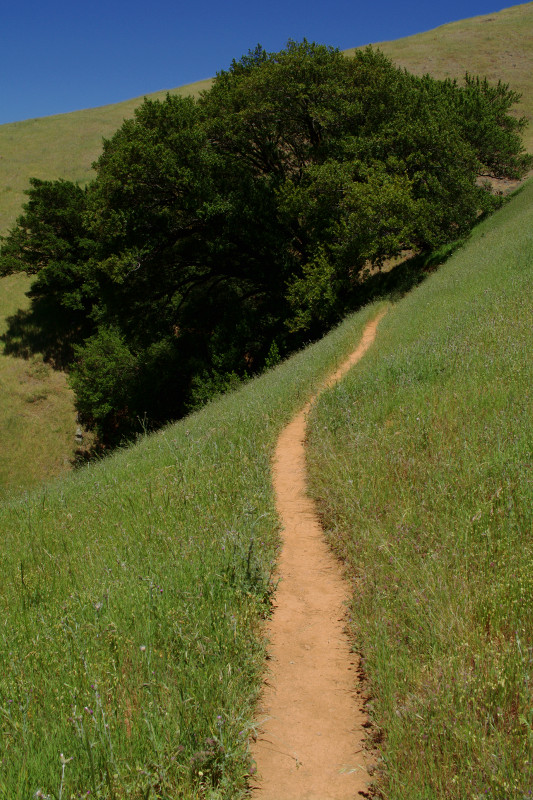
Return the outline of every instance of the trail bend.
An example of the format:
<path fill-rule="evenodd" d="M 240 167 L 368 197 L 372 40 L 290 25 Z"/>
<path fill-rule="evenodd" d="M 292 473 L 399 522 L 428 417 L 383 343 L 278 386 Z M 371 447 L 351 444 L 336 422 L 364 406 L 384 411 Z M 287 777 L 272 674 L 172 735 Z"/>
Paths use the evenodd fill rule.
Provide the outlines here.
<path fill-rule="evenodd" d="M 346 603 L 351 592 L 338 561 L 327 546 L 313 500 L 308 497 L 305 461 L 305 440 L 306 418 L 316 395 L 286 427 L 279 437 L 273 461 L 273 480 L 277 510 L 282 526 L 282 548 L 278 564 L 279 585 L 275 597 L 275 608 L 267 629 L 269 644 L 269 672 L 264 684 L 258 715 L 258 736 L 251 749 L 257 768 L 257 778 L 252 790 L 253 800 L 353 800 L 365 792 L 371 780 L 365 763 L 363 726 L 367 721 L 359 694 L 357 657 L 351 650 L 345 630 Z M 378 324 L 386 312 L 384 311 L 367 324 L 357 348 L 327 380 L 323 388 L 333 385 L 361 358 L 375 339 Z"/>

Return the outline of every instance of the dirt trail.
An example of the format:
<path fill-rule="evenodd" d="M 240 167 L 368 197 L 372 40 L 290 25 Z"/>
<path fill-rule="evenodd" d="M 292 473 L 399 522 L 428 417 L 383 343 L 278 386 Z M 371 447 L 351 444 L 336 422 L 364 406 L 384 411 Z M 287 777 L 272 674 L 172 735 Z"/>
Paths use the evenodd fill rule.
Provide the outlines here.
<path fill-rule="evenodd" d="M 257 765 L 257 781 L 252 793 L 255 800 L 352 800 L 367 788 L 370 781 L 363 754 L 363 728 L 366 718 L 357 695 L 357 656 L 351 652 L 345 630 L 345 605 L 350 589 L 337 560 L 326 544 L 313 501 L 307 496 L 304 441 L 306 420 L 312 399 L 283 431 L 278 441 L 273 466 L 273 477 L 278 512 L 283 528 L 283 546 L 278 565 L 279 586 L 275 598 L 276 607 L 268 627 L 270 668 L 260 704 L 258 737 L 251 750 Z M 373 341 L 383 312 L 366 326 L 359 346 L 324 385 L 330 386 L 361 358 Z"/>

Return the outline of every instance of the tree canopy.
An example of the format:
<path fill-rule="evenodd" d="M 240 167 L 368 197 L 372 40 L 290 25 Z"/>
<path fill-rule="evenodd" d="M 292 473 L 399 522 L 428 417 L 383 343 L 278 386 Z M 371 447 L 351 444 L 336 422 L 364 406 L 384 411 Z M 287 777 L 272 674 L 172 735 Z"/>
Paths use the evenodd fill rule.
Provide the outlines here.
<path fill-rule="evenodd" d="M 80 416 L 107 444 L 134 433 L 141 423 L 155 426 L 178 416 L 242 376 L 260 371 L 276 357 L 321 334 L 361 301 L 361 272 L 407 249 L 427 251 L 465 235 L 479 216 L 500 204 L 485 178 L 522 177 L 532 161 L 522 148 L 520 135 L 526 121 L 509 114 L 518 96 L 506 86 L 466 75 L 464 83 L 416 77 L 396 67 L 380 52 L 369 47 L 348 58 L 334 48 L 305 42 L 290 42 L 282 52 L 268 53 L 259 46 L 221 73 L 198 101 L 169 95 L 163 102 L 146 100 L 103 147 L 92 182 L 84 189 L 66 181 L 32 181 L 23 215 L 3 243 L 0 255 L 0 273 L 23 269 L 36 276 L 31 291 L 34 308 L 47 308 L 39 318 L 47 339 L 54 338 L 59 362 L 69 367 Z"/>

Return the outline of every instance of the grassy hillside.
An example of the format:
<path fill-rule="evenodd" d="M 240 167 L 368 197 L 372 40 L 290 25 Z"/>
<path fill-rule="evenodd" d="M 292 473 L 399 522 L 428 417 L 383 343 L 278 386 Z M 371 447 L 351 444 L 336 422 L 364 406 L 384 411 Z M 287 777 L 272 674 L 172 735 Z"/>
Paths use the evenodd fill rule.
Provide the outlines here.
<path fill-rule="evenodd" d="M 501 80 L 523 95 L 518 113 L 529 117 L 530 125 L 525 135 L 526 150 L 533 152 L 533 1 L 525 4 L 514 6 L 492 14 L 454 22 L 420 34 L 396 40 L 375 44 L 396 64 L 418 75 L 428 73 L 437 78 L 451 77 L 461 79 L 466 72 L 486 76 L 493 82 Z"/>
<path fill-rule="evenodd" d="M 355 582 L 352 620 L 370 686 L 372 716 L 381 739 L 387 800 L 529 798 L 533 784 L 533 718 L 531 709 L 533 640 L 533 497 L 532 474 L 533 440 L 533 324 L 533 184 L 531 180 L 509 204 L 475 230 L 468 244 L 434 275 L 396 306 L 381 323 L 376 345 L 340 387 L 321 398 L 313 416 L 310 440 L 313 488 L 334 546 L 346 557 Z"/>
<path fill-rule="evenodd" d="M 367 308 L 313 347 L 191 417 L 67 478 L 0 505 L 0 529 L 5 533 L 0 554 L 3 669 L 0 674 L 0 796 L 21 799 L 32 795 L 126 797 L 236 798 L 244 793 L 249 766 L 246 741 L 264 657 L 257 625 L 267 606 L 278 535 L 270 481 L 270 458 L 278 431 L 326 373 L 351 349 L 375 308 Z M 524 799 L 531 784 L 531 683 L 533 554 L 528 537 L 533 517 L 531 499 L 531 331 L 533 183 L 478 229 L 464 249 L 392 310 L 382 322 L 375 347 L 344 383 L 318 403 L 311 435 L 314 486 L 333 539 L 358 580 L 352 615 L 372 694 L 371 712 L 382 740 L 387 798 Z"/>
<path fill-rule="evenodd" d="M 375 307 L 353 317 L 323 341 L 199 413 L 99 463 L 0 504 L 1 570 L 0 796 L 16 800 L 32 796 L 125 798 L 174 797 L 220 800 L 243 796 L 250 767 L 246 744 L 263 663 L 258 624 L 267 607 L 278 536 L 270 482 L 270 455 L 280 428 L 334 364 L 350 350 Z M 389 800 L 525 799 L 533 784 L 531 690 L 533 571 L 531 486 L 532 278 L 533 183 L 529 183 L 500 213 L 477 228 L 467 246 L 392 311 L 382 323 L 376 348 L 343 384 L 317 406 L 311 439 L 314 486 L 333 540 L 358 582 L 352 618 L 373 698 L 371 710 L 383 750 L 384 790 Z M 138 102 L 0 127 L 0 199 L 3 227 L 14 219 L 28 175 L 86 180 L 102 135 L 109 135 Z M 0 362 L 2 388 L 9 380 L 20 407 L 42 410 L 54 394 L 41 361 L 18 361 L 13 378 L 7 377 L 16 362 L 5 355 Z M 499 13 L 489 24 L 472 20 L 444 27 L 426 52 L 428 59 L 456 25 L 492 31 L 495 52 L 515 50 L 496 32 L 501 20 L 518 13 L 526 31 L 532 3 Z M 1 282 L 2 318 L 19 308 L 27 280 L 17 276 Z M 22 413 L 6 404 L 0 411 L 15 432 Z M 33 443 L 39 438 L 24 416 L 22 426 Z M 516 49 L 529 59 L 531 40 Z M 74 422 L 68 401 L 61 415 Z M 472 60 L 467 69 L 483 72 Z"/>
<path fill-rule="evenodd" d="M 354 347 L 368 318 L 377 311 L 371 307 L 345 323 L 323 341 L 200 412 L 126 450 L 19 499 L 0 505 L 0 527 L 3 537 L 0 552 L 0 650 L 3 664 L 0 673 L 0 798 L 23 800 L 33 796 L 122 798 L 137 800 L 159 797 L 236 800 L 242 793 L 250 767 L 246 743 L 263 666 L 263 649 L 258 636 L 258 621 L 267 608 L 272 565 L 278 540 L 270 477 L 270 459 L 279 430 L 328 372 Z"/>

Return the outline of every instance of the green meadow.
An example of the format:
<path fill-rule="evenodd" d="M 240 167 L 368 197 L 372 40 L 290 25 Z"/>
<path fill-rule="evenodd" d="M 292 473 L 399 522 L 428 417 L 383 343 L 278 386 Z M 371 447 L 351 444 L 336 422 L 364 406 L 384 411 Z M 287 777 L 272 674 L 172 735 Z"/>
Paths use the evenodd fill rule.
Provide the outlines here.
<path fill-rule="evenodd" d="M 394 307 L 381 323 L 376 344 L 339 387 L 322 396 L 314 410 L 309 437 L 313 495 L 318 501 L 331 544 L 346 562 L 355 587 L 351 615 L 357 649 L 362 653 L 374 738 L 380 750 L 384 796 L 390 800 L 529 798 L 533 787 L 533 714 L 531 704 L 533 681 L 533 488 L 532 484 L 533 428 L 533 325 L 533 184 L 531 180 L 500 212 L 477 227 L 468 242 L 444 266 Z"/>
<path fill-rule="evenodd" d="M 244 793 L 250 770 L 247 741 L 253 726 L 253 709 L 263 671 L 264 653 L 259 624 L 268 611 L 278 533 L 270 480 L 270 457 L 279 431 L 323 379 L 356 344 L 364 325 L 378 307 L 369 307 L 319 342 L 268 373 L 177 424 L 61 479 L 0 505 L 0 528 L 3 532 L 0 599 L 2 669 L 0 673 L 0 797 L 21 800 L 35 796 L 59 798 L 237 798 Z"/>
<path fill-rule="evenodd" d="M 75 412 L 67 380 L 36 355 L 26 358 L 0 352 L 0 575 L 0 800 L 104 798 L 108 800 L 235 800 L 245 797 L 254 766 L 247 751 L 266 657 L 261 625 L 270 608 L 279 535 L 270 480 L 270 459 L 280 429 L 357 343 L 365 324 L 387 303 L 389 309 L 371 351 L 340 385 L 321 396 L 312 413 L 309 434 L 311 482 L 331 544 L 344 561 L 354 589 L 350 613 L 354 647 L 361 655 L 371 724 L 368 745 L 377 752 L 376 796 L 392 800 L 527 800 L 533 793 L 533 671 L 532 418 L 533 182 L 529 180 L 494 217 L 483 221 L 447 262 L 401 299 L 389 295 L 353 316 L 319 342 L 178 423 L 73 472 Z M 397 63 L 415 72 L 459 78 L 466 71 L 504 80 L 523 93 L 521 112 L 533 119 L 533 2 L 379 46 Z M 0 126 L 0 232 L 6 232 L 19 214 L 30 176 L 88 181 L 104 135 L 109 137 L 140 102 L 141 98 L 107 107 Z M 0 338 L 8 318 L 28 306 L 29 278 L 16 274 L 0 280 Z M 196 94 L 211 83 L 207 81 L 174 91 Z M 532 126 L 525 145 L 533 146 Z"/>
<path fill-rule="evenodd" d="M 531 661 L 533 652 L 531 514 L 531 294 L 533 185 L 530 181 L 501 211 L 478 226 L 467 243 L 417 288 L 390 308 L 371 350 L 340 386 L 322 395 L 314 410 L 309 438 L 313 488 L 333 546 L 345 560 L 355 588 L 351 613 L 355 648 L 361 652 L 372 721 L 368 743 L 379 752 L 378 790 L 389 800 L 416 798 L 527 798 L 532 779 Z M 278 432 L 331 369 L 354 347 L 365 324 L 381 307 L 377 303 L 362 310 L 320 342 L 188 418 L 57 481 L 5 501 L 0 508 L 4 541 L 0 556 L 3 669 L 0 678 L 1 760 L 0 797 L 137 798 L 243 798 L 252 768 L 247 750 L 264 663 L 261 620 L 268 613 L 279 537 L 270 482 L 270 459 Z"/>

